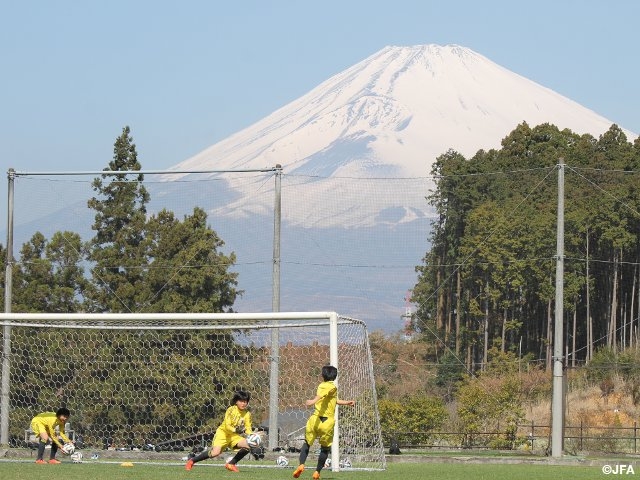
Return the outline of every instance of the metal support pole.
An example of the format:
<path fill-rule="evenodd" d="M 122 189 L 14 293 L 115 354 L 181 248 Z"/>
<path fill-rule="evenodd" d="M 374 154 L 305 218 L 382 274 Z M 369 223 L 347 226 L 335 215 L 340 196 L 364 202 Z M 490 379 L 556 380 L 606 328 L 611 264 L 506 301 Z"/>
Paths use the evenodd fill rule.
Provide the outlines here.
<path fill-rule="evenodd" d="M 275 168 L 275 187 L 274 210 L 274 223 L 273 246 L 273 268 L 272 279 L 273 283 L 272 296 L 272 311 L 276 312 L 280 311 L 280 254 L 281 232 L 281 185 L 282 167 L 278 164 Z"/>
<path fill-rule="evenodd" d="M 561 162 L 558 166 L 558 183 L 557 242 L 555 292 L 555 312 L 553 358 L 552 411 L 552 447 L 551 451 L 552 457 L 558 458 L 562 457 L 564 433 L 564 398 L 563 331 L 563 287 L 564 265 L 564 174 L 565 164 Z"/>
<path fill-rule="evenodd" d="M 10 376 L 11 336 L 11 326 L 3 326 L 3 333 L 2 360 L 2 378 L 0 388 L 0 447 L 7 448 L 9 444 Z M 14 169 L 9 169 L 8 174 L 8 204 L 7 227 L 6 259 L 4 309 L 5 313 L 11 313 L 12 299 L 12 269 L 14 261 L 13 254 L 13 221 L 14 199 L 14 185 L 15 173 Z"/>
<path fill-rule="evenodd" d="M 271 328 L 270 390 L 269 405 L 269 437 L 268 446 L 271 451 L 278 446 L 279 436 L 278 416 L 279 412 L 279 365 L 280 361 L 279 354 L 279 328 Z M 282 168 L 279 163 L 275 168 L 274 228 L 273 241 L 272 297 L 272 312 L 280 312 L 280 264 L 281 220 L 281 182 Z"/>

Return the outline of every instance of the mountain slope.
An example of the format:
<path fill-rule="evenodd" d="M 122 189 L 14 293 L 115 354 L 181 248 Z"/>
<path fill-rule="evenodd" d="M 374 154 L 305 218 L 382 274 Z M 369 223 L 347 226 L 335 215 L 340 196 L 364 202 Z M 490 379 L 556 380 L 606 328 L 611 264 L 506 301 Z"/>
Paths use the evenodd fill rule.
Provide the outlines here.
<path fill-rule="evenodd" d="M 410 206 L 392 198 L 372 204 L 355 198 L 353 204 L 345 203 L 331 216 L 321 214 L 325 199 L 335 192 L 335 184 L 322 182 L 321 178 L 384 178 L 427 177 L 436 158 L 451 148 L 469 157 L 481 149 L 499 148 L 501 140 L 524 120 L 533 126 L 546 122 L 581 133 L 590 133 L 596 137 L 606 131 L 613 122 L 548 89 L 505 69 L 469 49 L 458 46 L 423 45 L 410 47 L 387 47 L 348 69 L 330 78 L 308 93 L 254 124 L 175 166 L 173 170 L 222 170 L 271 168 L 280 163 L 285 175 L 301 177 L 289 190 L 293 198 L 305 197 L 305 202 L 290 202 L 282 217 L 293 224 L 330 227 L 343 226 L 349 227 L 374 225 L 383 212 L 400 208 L 404 213 L 396 216 L 399 223 L 430 214 L 424 201 L 425 191 L 413 196 Z M 235 201 L 213 211 L 217 216 L 244 216 L 270 210 L 268 205 L 247 205 L 246 198 L 251 190 L 229 186 L 238 195 Z M 362 198 L 372 198 L 377 192 L 366 188 L 361 193 Z"/>
<path fill-rule="evenodd" d="M 387 47 L 317 86 L 310 92 L 240 132 L 225 139 L 172 168 L 177 171 L 269 169 L 280 163 L 283 168 L 282 188 L 281 311 L 332 310 L 366 320 L 371 327 L 391 331 L 402 330 L 405 297 L 416 281 L 415 267 L 428 249 L 431 210 L 425 199 L 432 184 L 429 176 L 434 159 L 451 148 L 469 158 L 480 149 L 500 148 L 501 140 L 524 120 L 532 126 L 545 123 L 598 137 L 614 123 L 549 89 L 509 71 L 465 47 L 424 45 L 409 47 Z M 227 200 L 207 203 L 207 196 L 197 200 L 209 213 L 227 246 L 238 254 L 239 285 L 246 293 L 234 307 L 240 311 L 270 311 L 273 199 L 273 182 L 237 174 L 215 174 L 223 183 L 217 190 Z"/>
<path fill-rule="evenodd" d="M 348 69 L 332 77 L 308 93 L 258 122 L 177 165 L 176 169 L 212 168 L 217 169 L 266 168 L 281 164 L 285 172 L 326 176 L 427 176 L 432 161 L 451 147 L 468 157 L 480 149 L 499 148 L 501 139 L 524 120 L 532 126 L 547 122 L 579 133 L 602 134 L 613 123 L 567 98 L 503 68 L 469 49 L 458 46 L 423 45 L 411 47 L 387 47 Z"/>

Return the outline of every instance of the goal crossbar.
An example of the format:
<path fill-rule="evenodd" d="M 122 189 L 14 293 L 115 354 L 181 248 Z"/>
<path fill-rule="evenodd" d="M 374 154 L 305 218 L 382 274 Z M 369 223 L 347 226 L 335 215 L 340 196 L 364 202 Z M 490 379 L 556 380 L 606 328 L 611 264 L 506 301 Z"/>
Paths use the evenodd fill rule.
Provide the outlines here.
<path fill-rule="evenodd" d="M 340 316 L 335 312 L 281 312 L 277 313 L 90 313 L 0 313 L 0 326 L 80 328 L 94 328 L 98 325 L 121 330 L 134 329 L 138 330 L 153 329 L 165 330 L 179 328 L 187 330 L 196 330 L 216 328 L 227 329 L 270 329 L 288 327 L 305 327 L 330 325 L 332 321 L 338 323 L 365 323 L 360 320 L 348 317 Z"/>
<path fill-rule="evenodd" d="M 133 317 L 139 320 L 186 320 L 190 321 L 197 320 L 261 321 L 268 320 L 316 320 L 320 319 L 329 320 L 339 315 L 335 312 L 320 311 L 322 312 L 285 312 L 263 313 L 107 313 L 14 313 L 10 312 L 0 313 L 0 320 L 4 321 L 37 319 L 42 320 L 64 320 L 74 319 L 97 320 L 125 320 Z"/>
<path fill-rule="evenodd" d="M 232 313 L 0 313 L 2 340 L 2 368 L 0 400 L 0 444 L 9 445 L 10 421 L 12 438 L 21 430 L 29 412 L 44 408 L 32 402 L 42 402 L 28 393 L 38 391 L 50 396 L 61 381 L 65 392 L 61 403 L 74 409 L 74 420 L 92 441 L 112 435 L 117 443 L 127 440 L 124 430 L 134 431 L 130 441 L 140 445 L 143 438 L 180 442 L 206 435 L 209 427 L 192 412 L 198 408 L 207 410 L 209 418 L 217 418 L 233 384 L 249 386 L 254 411 L 268 426 L 268 452 L 280 447 L 295 448 L 300 439 L 296 432 L 305 423 L 304 401 L 312 395 L 313 384 L 319 383 L 319 367 L 326 363 L 338 367 L 341 398 L 358 399 L 357 408 L 337 408 L 331 468 L 335 471 L 345 468 L 377 470 L 386 466 L 380 430 L 372 363 L 365 322 L 330 311 L 311 312 Z M 61 351 L 60 355 L 68 357 L 66 362 L 49 366 L 43 354 L 52 344 L 73 346 L 73 351 Z M 118 401 L 100 402 L 116 377 L 126 393 L 128 384 L 134 385 L 128 395 L 117 393 Z M 107 429 L 109 415 L 134 416 L 136 421 L 112 432 Z M 158 388 L 168 387 L 166 401 L 158 401 Z M 17 365 L 31 365 L 27 371 Z M 184 447 L 197 445 L 183 442 Z"/>

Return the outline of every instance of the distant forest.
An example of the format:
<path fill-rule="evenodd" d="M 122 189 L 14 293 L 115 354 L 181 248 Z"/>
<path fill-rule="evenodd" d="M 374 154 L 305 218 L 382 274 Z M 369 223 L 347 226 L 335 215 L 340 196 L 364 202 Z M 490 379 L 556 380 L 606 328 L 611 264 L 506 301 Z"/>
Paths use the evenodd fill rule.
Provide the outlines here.
<path fill-rule="evenodd" d="M 588 362 L 598 348 L 607 347 L 614 351 L 637 345 L 640 304 L 640 139 L 632 143 L 616 124 L 597 139 L 588 134 L 580 135 L 546 123 L 533 128 L 523 122 L 504 139 L 500 150 L 478 151 L 470 160 L 451 150 L 437 158 L 432 170 L 436 186 L 428 200 L 438 213 L 431 230 L 430 247 L 417 269 L 419 276 L 412 299 L 418 307 L 414 319 L 414 328 L 444 351 L 453 352 L 469 371 L 483 370 L 493 353 L 509 352 L 550 367 L 552 350 L 557 248 L 558 173 L 562 164 L 564 173 L 564 348 L 569 366 Z"/>

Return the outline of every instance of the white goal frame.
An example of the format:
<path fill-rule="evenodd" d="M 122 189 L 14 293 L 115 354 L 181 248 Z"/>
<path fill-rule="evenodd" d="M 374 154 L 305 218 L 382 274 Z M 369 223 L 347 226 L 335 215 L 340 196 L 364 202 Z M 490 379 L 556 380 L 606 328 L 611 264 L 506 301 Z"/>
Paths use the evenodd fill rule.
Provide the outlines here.
<path fill-rule="evenodd" d="M 373 375 L 373 367 L 366 326 L 363 321 L 340 315 L 334 311 L 319 312 L 230 313 L 0 313 L 0 323 L 2 327 L 2 372 L 0 390 L 0 445 L 9 446 L 9 430 L 11 378 L 11 341 L 13 328 L 51 329 L 120 330 L 138 331 L 147 330 L 233 330 L 248 329 L 252 332 L 266 331 L 270 334 L 269 422 L 268 446 L 270 450 L 278 445 L 279 374 L 280 331 L 285 328 L 306 327 L 327 328 L 329 363 L 341 370 L 339 355 L 340 344 L 339 326 L 343 324 L 357 325 L 363 329 L 366 354 L 361 360 L 366 363 L 363 369 L 370 378 L 370 389 L 373 425 L 372 430 L 378 438 L 370 440 L 374 448 L 374 452 L 368 451 L 363 457 L 373 458 L 374 468 L 353 468 L 377 470 L 386 468 Z M 338 471 L 344 467 L 340 460 L 341 444 L 337 406 L 334 439 L 331 451 L 331 470 Z M 308 398 L 313 397 L 315 386 L 322 380 L 318 379 L 315 385 L 308 385 Z"/>

